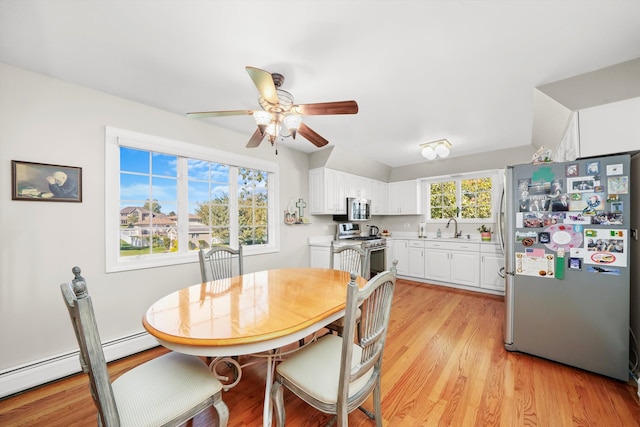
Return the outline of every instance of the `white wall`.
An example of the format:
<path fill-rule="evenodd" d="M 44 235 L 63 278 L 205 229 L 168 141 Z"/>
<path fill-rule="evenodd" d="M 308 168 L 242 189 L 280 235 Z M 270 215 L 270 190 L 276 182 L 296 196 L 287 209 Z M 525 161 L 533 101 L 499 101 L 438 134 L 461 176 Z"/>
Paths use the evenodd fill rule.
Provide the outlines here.
<path fill-rule="evenodd" d="M 141 317 L 152 302 L 172 291 L 199 281 L 199 267 L 194 263 L 169 267 L 105 274 L 104 209 L 104 130 L 106 125 L 276 161 L 280 166 L 280 211 L 284 210 L 290 198 L 308 200 L 308 155 L 281 147 L 277 156 L 268 144 L 252 150 L 245 149 L 247 135 L 227 131 L 203 122 L 160 110 L 9 66 L 0 63 L 0 222 L 2 241 L 0 251 L 0 393 L 2 397 L 2 380 L 7 371 L 76 350 L 77 346 L 68 317 L 60 295 L 59 284 L 72 279 L 71 267 L 81 266 L 92 295 L 103 341 L 110 341 L 143 331 Z M 82 167 L 83 203 L 11 201 L 11 160 L 17 160 Z M 274 267 L 299 267 L 308 265 L 307 237 L 325 233 L 323 222 L 330 223 L 330 219 L 318 218 L 312 225 L 280 226 L 281 253 L 246 258 L 245 269 L 249 272 Z"/>

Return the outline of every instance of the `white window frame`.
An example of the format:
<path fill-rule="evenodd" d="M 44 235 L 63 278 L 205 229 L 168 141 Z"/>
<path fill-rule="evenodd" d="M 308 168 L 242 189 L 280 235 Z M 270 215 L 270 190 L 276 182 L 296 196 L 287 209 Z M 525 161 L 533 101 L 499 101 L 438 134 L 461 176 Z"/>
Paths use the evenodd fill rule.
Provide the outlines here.
<path fill-rule="evenodd" d="M 187 158 L 204 160 L 231 166 L 231 171 L 237 171 L 239 166 L 269 172 L 268 215 L 268 227 L 269 243 L 264 245 L 251 245 L 243 246 L 243 255 L 247 256 L 278 252 L 280 248 L 279 235 L 279 225 L 276 214 L 279 210 L 279 167 L 277 163 L 184 142 L 106 126 L 105 131 L 105 237 L 106 273 L 197 262 L 197 251 L 188 251 L 186 241 L 188 230 L 188 221 L 180 221 L 179 232 L 178 252 L 155 255 L 151 257 L 120 257 L 120 145 L 143 150 L 162 153 Z M 184 218 L 188 216 L 188 191 L 178 191 L 178 216 Z M 237 203 L 237 180 L 230 180 L 230 203 Z M 237 224 L 230 224 L 231 228 L 230 237 L 237 240 L 238 228 Z M 187 173 L 179 167 L 179 181 L 187 182 Z"/>
<path fill-rule="evenodd" d="M 458 207 L 461 208 L 461 181 L 468 179 L 481 178 L 491 178 L 492 182 L 491 200 L 492 206 L 492 216 L 489 218 L 468 218 L 455 217 L 459 223 L 497 222 L 498 214 L 500 210 L 500 196 L 503 186 L 503 170 L 499 169 L 489 170 L 431 177 L 422 180 L 422 189 L 424 196 L 424 202 L 425 221 L 432 223 L 446 223 L 450 218 L 438 219 L 431 219 L 430 186 L 431 183 L 456 181 L 456 202 Z"/>

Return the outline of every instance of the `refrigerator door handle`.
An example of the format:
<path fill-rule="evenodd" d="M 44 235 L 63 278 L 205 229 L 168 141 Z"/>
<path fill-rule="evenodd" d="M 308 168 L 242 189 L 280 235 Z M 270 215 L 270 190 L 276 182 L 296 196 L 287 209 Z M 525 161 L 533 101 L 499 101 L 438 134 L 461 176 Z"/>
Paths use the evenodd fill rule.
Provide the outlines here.
<path fill-rule="evenodd" d="M 504 218 L 506 206 L 505 203 L 505 193 L 506 189 L 504 184 L 503 188 L 501 193 L 499 205 L 500 209 L 498 213 L 498 226 L 497 224 L 498 241 L 503 255 L 505 254 L 505 250 L 504 233 L 503 229 L 504 225 Z"/>

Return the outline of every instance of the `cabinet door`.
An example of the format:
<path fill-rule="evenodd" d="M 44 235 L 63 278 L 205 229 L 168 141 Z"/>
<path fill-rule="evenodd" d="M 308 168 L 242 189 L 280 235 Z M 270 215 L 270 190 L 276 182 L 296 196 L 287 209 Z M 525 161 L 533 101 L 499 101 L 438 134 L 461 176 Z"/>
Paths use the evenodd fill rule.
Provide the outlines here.
<path fill-rule="evenodd" d="M 501 291 L 504 291 L 505 287 L 505 279 L 499 276 L 499 270 L 504 267 L 504 259 L 502 255 L 494 254 L 482 254 L 481 267 L 481 287 L 483 288 Z"/>
<path fill-rule="evenodd" d="M 341 172 L 329 169 L 325 169 L 325 188 L 327 213 L 336 214 L 342 214 L 346 213 L 346 197 L 345 178 L 345 174 Z"/>
<path fill-rule="evenodd" d="M 424 274 L 425 278 L 446 282 L 450 281 L 450 265 L 449 252 L 447 251 L 431 249 L 425 249 L 425 270 Z"/>
<path fill-rule="evenodd" d="M 317 168 L 309 170 L 309 197 L 310 201 L 309 206 L 309 214 L 325 214 L 327 213 L 325 205 L 325 193 L 326 195 L 325 187 L 324 172 L 323 168 Z"/>
<path fill-rule="evenodd" d="M 409 273 L 409 263 L 408 240 L 394 240 L 393 243 L 394 251 L 393 249 L 393 254 L 396 260 L 398 260 L 397 269 L 397 274 L 407 276 Z"/>
<path fill-rule="evenodd" d="M 451 252 L 451 282 L 471 286 L 479 286 L 479 265 L 480 257 L 478 252 Z"/>
<path fill-rule="evenodd" d="M 321 246 L 310 246 L 310 268 L 329 268 L 330 264 L 330 248 Z"/>
<path fill-rule="evenodd" d="M 381 181 L 373 180 L 372 185 L 372 192 L 371 196 L 372 206 L 372 215 L 383 215 L 387 214 L 387 200 L 388 196 L 387 189 L 387 183 Z"/>
<path fill-rule="evenodd" d="M 421 214 L 422 209 L 421 206 L 420 185 L 418 180 L 405 181 L 393 182 L 388 184 L 388 215 L 398 214 L 406 215 L 411 214 Z"/>
<path fill-rule="evenodd" d="M 423 278 L 425 270 L 424 253 L 425 249 L 418 247 L 409 247 L 408 251 L 409 253 L 408 259 L 409 269 L 409 276 Z"/>

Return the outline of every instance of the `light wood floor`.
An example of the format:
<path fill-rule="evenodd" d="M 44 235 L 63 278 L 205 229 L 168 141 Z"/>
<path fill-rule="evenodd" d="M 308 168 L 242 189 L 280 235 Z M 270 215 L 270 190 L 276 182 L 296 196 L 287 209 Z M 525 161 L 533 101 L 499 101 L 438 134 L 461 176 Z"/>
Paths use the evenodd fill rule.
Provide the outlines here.
<path fill-rule="evenodd" d="M 604 426 L 640 426 L 640 409 L 635 386 L 527 355 L 505 351 L 502 342 L 503 316 L 503 298 L 398 280 L 383 367 L 383 413 L 385 426 Z M 90 397 L 86 375 L 76 375 L 0 401 L 0 426 L 96 426 L 94 407 Z M 264 386 L 264 365 L 256 365 L 244 371 L 242 380 L 237 387 L 224 394 L 224 399 L 230 409 L 230 427 L 261 425 Z M 298 427 L 323 425 L 330 417 L 314 410 L 285 391 L 285 400 L 288 425 Z M 110 371 L 113 378 L 131 367 L 166 351 L 160 347 L 110 364 Z M 350 415 L 350 426 L 373 426 L 372 422 L 358 410 Z M 202 413 L 192 422 L 193 427 L 211 426 L 212 413 Z"/>

